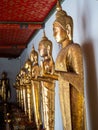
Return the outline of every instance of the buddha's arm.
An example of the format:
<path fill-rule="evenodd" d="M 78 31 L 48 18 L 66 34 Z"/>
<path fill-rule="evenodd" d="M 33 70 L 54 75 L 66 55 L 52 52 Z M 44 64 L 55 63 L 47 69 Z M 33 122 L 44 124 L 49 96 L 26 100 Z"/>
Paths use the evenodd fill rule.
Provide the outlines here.
<path fill-rule="evenodd" d="M 67 81 L 71 84 L 82 94 L 84 93 L 84 88 L 83 90 L 84 83 L 83 85 L 83 80 L 82 76 L 81 76 L 78 74 L 65 72 L 63 71 L 57 71 L 55 72 L 59 73 L 59 78 L 63 80 L 63 81 Z"/>
<path fill-rule="evenodd" d="M 58 76 L 55 72 L 54 67 L 54 63 L 53 62 L 50 64 L 51 72 L 47 72 L 45 69 L 45 67 L 42 61 L 41 62 L 41 66 L 40 70 L 41 68 L 41 73 L 39 77 L 40 77 L 47 80 L 48 78 L 51 82 L 51 80 L 58 80 Z"/>
<path fill-rule="evenodd" d="M 84 90 L 84 86 L 83 71 L 83 65 L 81 49 L 79 46 L 79 45 L 76 44 L 71 47 L 69 52 L 68 53 L 68 60 L 67 58 L 68 62 L 67 67 L 69 67 L 67 71 L 68 72 L 62 71 L 58 71 L 58 74 L 59 72 L 61 78 L 64 80 L 68 81 L 69 83 L 73 85 L 73 87 L 75 87 L 82 95 Z"/>
<path fill-rule="evenodd" d="M 58 80 L 58 75 L 57 74 L 53 74 L 43 73 L 45 74 L 41 75 L 41 77 L 52 80 Z"/>
<path fill-rule="evenodd" d="M 53 80 L 58 80 L 58 76 L 55 72 L 54 74 L 42 73 L 43 74 L 36 76 L 38 77 L 32 77 L 32 80 L 36 81 L 40 81 L 53 82 Z"/>

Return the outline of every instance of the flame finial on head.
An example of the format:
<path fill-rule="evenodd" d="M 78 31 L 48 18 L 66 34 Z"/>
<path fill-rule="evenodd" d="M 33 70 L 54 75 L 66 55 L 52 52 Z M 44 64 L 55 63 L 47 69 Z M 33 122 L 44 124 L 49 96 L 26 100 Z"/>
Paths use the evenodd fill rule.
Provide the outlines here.
<path fill-rule="evenodd" d="M 35 49 L 33 44 L 32 49 L 33 52 Z"/>
<path fill-rule="evenodd" d="M 30 54 L 30 60 L 32 56 L 37 56 L 38 58 L 38 54 L 34 47 L 34 44 L 32 47 L 32 50 Z"/>
<path fill-rule="evenodd" d="M 48 40 L 48 38 L 46 36 L 45 30 L 43 30 L 43 35 L 42 40 Z"/>
<path fill-rule="evenodd" d="M 41 50 L 42 46 L 47 50 L 50 46 L 50 53 L 52 53 L 52 43 L 46 36 L 45 31 L 43 31 L 43 36 L 40 42 L 39 43 L 39 47 Z"/>
<path fill-rule="evenodd" d="M 45 30 L 43 30 L 43 35 L 42 39 L 39 43 L 39 45 L 44 45 L 46 48 L 48 45 L 52 46 L 52 42 L 46 37 Z"/>
<path fill-rule="evenodd" d="M 61 11 L 62 9 L 61 4 L 60 6 L 60 1 L 58 0 L 57 1 L 56 7 L 57 11 Z"/>
<path fill-rule="evenodd" d="M 43 37 L 46 37 L 45 30 L 43 30 Z"/>

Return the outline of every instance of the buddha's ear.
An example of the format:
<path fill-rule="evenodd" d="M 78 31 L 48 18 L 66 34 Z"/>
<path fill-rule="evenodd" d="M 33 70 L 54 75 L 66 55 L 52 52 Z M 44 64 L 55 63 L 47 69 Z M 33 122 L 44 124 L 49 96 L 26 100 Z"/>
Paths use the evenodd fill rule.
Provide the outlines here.
<path fill-rule="evenodd" d="M 72 32 L 71 28 L 71 25 L 70 24 L 66 24 L 66 31 L 70 41 L 71 39 L 72 41 L 71 30 Z"/>
<path fill-rule="evenodd" d="M 50 46 L 48 44 L 47 49 L 48 56 L 50 53 Z"/>
<path fill-rule="evenodd" d="M 50 50 L 50 46 L 48 45 L 47 49 Z"/>

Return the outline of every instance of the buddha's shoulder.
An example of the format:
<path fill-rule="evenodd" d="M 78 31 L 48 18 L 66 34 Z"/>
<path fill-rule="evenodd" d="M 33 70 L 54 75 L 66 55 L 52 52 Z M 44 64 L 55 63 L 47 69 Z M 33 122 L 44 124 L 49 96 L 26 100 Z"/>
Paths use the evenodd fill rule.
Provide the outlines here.
<path fill-rule="evenodd" d="M 69 49 L 81 49 L 81 47 L 78 43 L 74 43 L 70 45 Z"/>

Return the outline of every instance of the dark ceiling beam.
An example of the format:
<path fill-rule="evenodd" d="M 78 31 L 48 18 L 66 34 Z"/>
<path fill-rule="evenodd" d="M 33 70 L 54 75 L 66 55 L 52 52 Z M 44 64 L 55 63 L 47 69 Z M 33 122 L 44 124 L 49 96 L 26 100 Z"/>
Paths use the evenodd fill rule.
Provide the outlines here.
<path fill-rule="evenodd" d="M 23 22 L 11 21 L 0 21 L 0 24 L 41 24 L 42 26 L 43 22 Z"/>
<path fill-rule="evenodd" d="M 26 45 L 0 45 L 0 49 L 22 49 L 26 48 Z"/>
<path fill-rule="evenodd" d="M 19 55 L 17 54 L 11 54 L 7 53 L 9 54 L 1 53 L 0 54 L 0 58 L 8 58 L 10 60 L 11 59 L 15 59 L 19 57 Z"/>
<path fill-rule="evenodd" d="M 7 24 L 1 23 L 0 24 L 0 29 L 4 28 L 2 29 L 6 28 L 4 29 L 17 29 L 15 28 L 20 29 L 35 29 L 33 30 L 38 29 L 39 29 L 43 27 L 43 25 L 41 24 L 20 24 L 12 23 L 14 24 L 5 23 Z"/>

